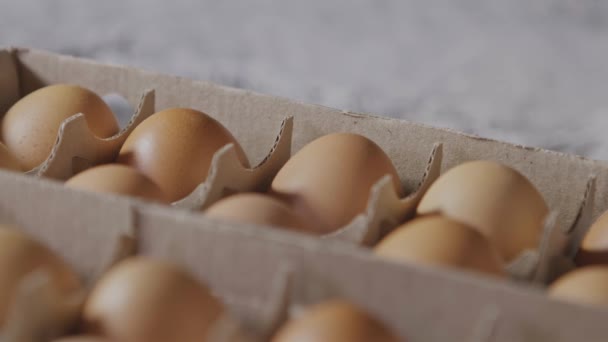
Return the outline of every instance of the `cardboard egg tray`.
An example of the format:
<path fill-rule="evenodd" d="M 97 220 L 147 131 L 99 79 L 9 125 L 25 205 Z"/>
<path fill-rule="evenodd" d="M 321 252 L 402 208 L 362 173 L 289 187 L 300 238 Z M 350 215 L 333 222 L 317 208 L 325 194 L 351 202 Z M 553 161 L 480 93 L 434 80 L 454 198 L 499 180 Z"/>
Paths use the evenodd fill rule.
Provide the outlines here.
<path fill-rule="evenodd" d="M 58 252 L 91 284 L 113 263 L 132 254 L 150 255 L 183 265 L 205 283 L 225 302 L 230 312 L 215 326 L 211 341 L 266 341 L 285 320 L 306 305 L 330 297 L 346 297 L 366 308 L 409 341 L 603 341 L 608 334 L 608 310 L 553 301 L 545 296 L 542 286 L 573 266 L 571 261 L 590 222 L 608 207 L 608 167 L 607 163 L 540 149 L 524 147 L 394 119 L 353 113 L 183 78 L 21 48 L 0 49 L 0 113 L 4 113 L 17 99 L 42 86 L 57 83 L 79 84 L 101 94 L 121 94 L 135 109 L 131 121 L 115 136 L 105 139 L 94 137 L 80 113 L 64 121 L 52 152 L 42 165 L 23 174 L 0 171 L 0 223 L 14 223 Z M 542 193 L 551 211 L 546 220 L 543 238 L 537 249 L 526 251 L 507 267 L 512 277 L 507 281 L 458 270 L 398 264 L 375 257 L 368 248 L 405 220 L 412 218 L 418 201 L 441 172 L 465 161 L 478 159 L 495 160 L 515 168 L 529 178 Z M 207 219 L 201 210 L 223 197 L 236 192 L 265 191 L 276 173 L 294 152 L 317 137 L 334 132 L 353 132 L 367 136 L 383 148 L 395 165 L 408 196 L 399 199 L 386 176 L 373 187 L 367 209 L 340 230 L 325 236 L 311 236 L 268 227 Z M 238 139 L 254 168 L 241 165 L 231 144 L 216 152 L 206 181 L 189 195 L 167 207 L 123 197 L 86 193 L 66 188 L 59 182 L 92 165 L 90 159 L 112 161 L 132 128 L 154 112 L 171 107 L 189 107 L 203 111 L 220 121 Z M 0 341 L 40 341 L 60 334 L 70 327 L 86 294 L 78 294 L 70 303 L 58 302 L 45 286 L 45 274 L 32 274 L 23 285 L 16 305 L 0 335 Z"/>

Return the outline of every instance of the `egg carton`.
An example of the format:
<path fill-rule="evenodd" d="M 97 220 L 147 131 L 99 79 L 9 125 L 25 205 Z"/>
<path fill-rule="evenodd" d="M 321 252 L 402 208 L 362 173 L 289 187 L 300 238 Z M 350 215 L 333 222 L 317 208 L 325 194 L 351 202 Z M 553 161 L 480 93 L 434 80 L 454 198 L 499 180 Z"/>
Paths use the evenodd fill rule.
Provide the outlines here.
<path fill-rule="evenodd" d="M 301 308 L 327 298 L 342 297 L 357 303 L 409 341 L 444 341 L 448 339 L 491 342 L 521 340 L 549 341 L 592 340 L 603 338 L 607 332 L 604 322 L 606 315 L 605 309 L 590 308 L 550 300 L 539 287 L 507 282 L 477 274 L 442 268 L 399 264 L 377 257 L 367 249 L 341 240 L 322 240 L 292 232 L 212 220 L 197 212 L 181 211 L 132 199 L 73 191 L 58 184 L 7 172 L 0 172 L 0 223 L 15 224 L 59 253 L 82 277 L 89 288 L 113 264 L 134 254 L 167 260 L 183 266 L 212 289 L 213 293 L 227 305 L 229 314 L 223 317 L 212 331 L 213 341 L 267 341 L 286 320 Z M 60 303 L 45 299 L 45 292 L 30 291 L 31 285 L 24 285 L 23 311 L 43 308 L 41 317 L 65 317 L 66 321 L 40 319 L 24 314 L 15 313 L 16 330 L 43 337 L 66 330 L 74 316 L 73 308 L 80 298 Z M 44 316 L 44 312 L 64 312 L 65 316 L 50 315 Z M 577 319 L 577 325 L 569 325 L 573 314 Z"/>
<path fill-rule="evenodd" d="M 0 51 L 0 70 L 11 76 L 0 79 L 0 108 L 6 108 L 21 96 L 45 84 L 72 83 L 84 85 L 100 94 L 119 93 L 137 107 L 147 98 L 149 110 L 142 111 L 144 116 L 159 108 L 190 107 L 210 114 L 228 128 L 240 143 L 249 158 L 266 171 L 252 182 L 242 180 L 255 173 L 236 164 L 232 147 L 228 146 L 216 153 L 207 185 L 201 185 L 190 205 L 179 206 L 192 211 L 181 211 L 108 195 L 87 194 L 63 188 L 60 184 L 0 171 L 0 218 L 5 222 L 17 223 L 61 253 L 90 284 L 114 261 L 133 253 L 167 258 L 186 266 L 229 302 L 236 303 L 244 299 L 243 307 L 254 307 L 275 297 L 269 291 L 283 262 L 287 259 L 295 268 L 291 281 L 295 302 L 309 303 L 317 299 L 311 294 L 318 282 L 360 303 L 412 341 L 466 340 L 493 341 L 528 340 L 565 341 L 582 338 L 588 340 L 601 339 L 606 333 L 604 311 L 556 302 L 543 297 L 542 285 L 573 266 L 571 261 L 590 222 L 608 207 L 608 197 L 594 195 L 608 190 L 608 167 L 606 163 L 539 149 L 519 146 L 394 119 L 376 117 L 296 102 L 289 100 L 125 67 L 104 65 L 89 61 L 29 49 L 6 49 Z M 519 283 L 503 282 L 464 272 L 413 265 L 400 265 L 377 258 L 368 249 L 400 223 L 412 216 L 417 202 L 441 171 L 470 160 L 494 160 L 515 168 L 535 184 L 552 210 L 546 221 L 540 245 L 536 250 L 524 252 L 507 270 Z M 366 211 L 336 233 L 318 238 L 253 225 L 237 224 L 208 218 L 199 211 L 228 193 L 263 189 L 292 152 L 321 136 L 335 132 L 352 132 L 364 135 L 375 141 L 392 158 L 408 196 L 402 200 L 392 193 L 387 179 L 381 180 L 373 187 Z M 88 166 L 76 155 L 65 157 L 64 175 Z M 227 318 L 225 335 L 238 335 L 250 325 Z M 269 155 L 276 155 L 278 161 L 268 164 Z M 571 317 L 579 318 L 576 325 L 568 324 Z"/>

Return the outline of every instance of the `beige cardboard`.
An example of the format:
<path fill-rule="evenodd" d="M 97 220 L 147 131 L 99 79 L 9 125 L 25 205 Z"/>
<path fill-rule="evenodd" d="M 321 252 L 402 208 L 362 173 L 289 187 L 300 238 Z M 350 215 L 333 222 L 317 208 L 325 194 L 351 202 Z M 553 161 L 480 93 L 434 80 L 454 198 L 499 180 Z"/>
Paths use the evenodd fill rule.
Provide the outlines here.
<path fill-rule="evenodd" d="M 438 177 L 440 172 L 442 156 L 442 144 L 436 144 L 433 148 L 421 180 L 416 190 L 404 198 L 400 198 L 394 189 L 390 176 L 385 176 L 374 185 L 371 189 L 366 211 L 356 217 L 345 227 L 324 236 L 326 238 L 345 240 L 365 245 L 374 245 L 389 230 L 397 226 L 415 215 L 416 208 L 423 195 L 430 186 Z"/>
<path fill-rule="evenodd" d="M 0 170 L 0 219 L 0 223 L 14 224 L 23 228 L 26 232 L 38 236 L 41 229 L 44 233 L 44 242 L 68 261 L 78 261 L 70 263 L 87 282 L 93 281 L 115 260 L 122 236 L 134 236 L 132 217 L 129 201 L 121 198 L 107 196 L 111 201 L 89 197 L 87 193 L 75 192 L 61 199 L 64 204 L 51 203 L 49 199 L 58 187 L 63 188 L 61 184 L 53 182 L 40 182 L 37 178 L 18 175 Z M 83 236 L 97 243 L 85 244 L 73 238 Z M 83 198 L 92 198 L 84 202 Z M 104 222 L 100 226 L 97 222 Z M 21 179 L 20 183 L 14 180 Z"/>
<path fill-rule="evenodd" d="M 343 241 L 305 236 L 290 232 L 208 219 L 204 215 L 153 205 L 145 205 L 129 199 L 76 192 L 55 183 L 0 171 L 0 221 L 21 224 L 26 231 L 43 240 L 63 256 L 88 280 L 93 280 L 118 257 L 128 255 L 136 240 L 139 253 L 171 260 L 185 266 L 208 284 L 221 297 L 250 308 L 277 298 L 271 285 L 286 262 L 294 266 L 290 303 L 292 307 L 314 302 L 328 294 L 350 298 L 369 310 L 411 341 L 469 340 L 477 336 L 493 341 L 601 341 L 608 335 L 605 323 L 608 310 L 578 306 L 548 300 L 538 288 L 492 280 L 475 274 L 411 265 L 401 265 L 381 260 L 364 249 Z M 323 134 L 345 131 L 363 134 L 378 143 L 392 159 L 407 190 L 413 192 L 428 170 L 422 171 L 428 160 L 428 148 L 439 142 L 443 145 L 442 167 L 446 169 L 467 160 L 480 159 L 496 160 L 516 168 L 537 185 L 555 215 L 555 225 L 550 224 L 538 254 L 529 253 L 525 256 L 532 265 L 529 277 L 550 278 L 560 253 L 570 256 L 589 221 L 608 207 L 608 197 L 592 196 L 594 191 L 600 194 L 608 191 L 608 168 L 605 163 L 554 152 L 518 146 L 398 120 L 361 115 L 181 78 L 117 66 L 100 65 L 94 62 L 37 51 L 19 49 L 14 51 L 19 71 L 21 96 L 45 84 L 67 82 L 82 84 L 99 93 L 118 92 L 134 103 L 146 89 L 155 89 L 157 109 L 179 106 L 197 108 L 215 117 L 235 135 L 254 165 L 263 161 L 277 136 L 267 127 L 275 127 L 288 115 L 294 118 L 292 152 Z M 482 318 L 492 305 L 499 314 L 486 325 Z M 377 236 L 362 234 L 362 241 L 373 241 Z M 375 192 L 382 198 L 382 182 Z M 594 185 L 589 185 L 588 178 L 596 176 Z"/>
<path fill-rule="evenodd" d="M 287 118 L 282 121 L 276 138 L 265 158 L 256 166 L 252 168 L 245 168 L 239 160 L 233 144 L 229 144 L 216 152 L 212 160 L 206 180 L 197 187 L 191 194 L 180 200 L 171 204 L 175 207 L 196 210 L 202 210 L 228 194 L 239 192 L 262 192 L 267 190 L 274 177 L 290 156 L 293 125 L 293 118 Z"/>

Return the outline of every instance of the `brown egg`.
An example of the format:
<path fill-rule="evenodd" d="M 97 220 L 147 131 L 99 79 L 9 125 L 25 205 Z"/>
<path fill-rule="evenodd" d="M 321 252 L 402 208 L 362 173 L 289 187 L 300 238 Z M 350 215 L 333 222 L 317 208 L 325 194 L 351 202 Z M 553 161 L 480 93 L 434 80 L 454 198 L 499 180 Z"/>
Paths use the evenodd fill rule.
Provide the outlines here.
<path fill-rule="evenodd" d="M 575 259 L 576 264 L 580 266 L 596 264 L 608 264 L 608 211 L 602 214 L 592 225 L 589 229 L 584 238 Z"/>
<path fill-rule="evenodd" d="M 562 276 L 550 285 L 548 292 L 551 297 L 559 298 L 564 300 L 583 304 L 600 305 L 608 305 L 608 266 L 588 266 L 571 271 Z"/>
<path fill-rule="evenodd" d="M 366 209 L 371 187 L 385 175 L 392 175 L 395 190 L 400 196 L 402 192 L 399 177 L 390 159 L 379 146 L 372 141 L 360 135 L 347 133 L 337 133 L 321 137 L 306 145 L 291 158 L 283 167 L 272 182 L 270 191 L 294 207 L 294 209 L 316 226 L 318 233 L 329 233 L 346 225 L 356 216 Z"/>
<path fill-rule="evenodd" d="M 53 340 L 53 342 L 111 342 L 113 341 L 102 337 L 101 337 L 89 335 L 80 335 L 76 336 L 73 336 L 65 337 Z"/>
<path fill-rule="evenodd" d="M 29 237 L 12 226 L 0 225 L 0 326 L 4 324 L 19 285 L 23 279 L 34 271 L 45 271 L 49 276 L 52 286 L 61 293 L 67 296 L 80 288 L 80 281 L 76 275 L 59 256 L 40 243 Z"/>
<path fill-rule="evenodd" d="M 466 225 L 440 216 L 430 216 L 416 219 L 397 228 L 379 243 L 375 248 L 375 254 L 399 262 L 428 264 L 458 268 L 476 271 L 497 276 L 505 276 L 504 265 L 498 252 L 481 233 Z"/>
<path fill-rule="evenodd" d="M 256 193 L 244 193 L 227 197 L 210 206 L 205 212 L 208 216 L 215 218 L 219 218 L 242 223 L 248 223 L 273 226 L 308 232 L 314 231 L 313 227 L 309 227 L 307 221 L 296 213 L 291 207 L 277 199 L 270 196 Z"/>
<path fill-rule="evenodd" d="M 369 342 L 394 342 L 401 341 L 389 329 L 362 309 L 355 305 L 343 300 L 330 300 L 309 307 L 298 317 L 292 319 L 279 329 L 272 342 Z"/>
<path fill-rule="evenodd" d="M 542 233 L 544 219 L 548 213 L 548 208 L 542 196 L 530 181 L 514 169 L 492 161 L 473 161 L 461 164 L 451 169 L 441 176 L 429 189 L 422 199 L 417 210 L 418 214 L 440 213 L 446 216 L 469 225 L 477 229 L 493 243 L 507 262 L 514 260 L 522 252 L 527 249 L 537 249 Z"/>
<path fill-rule="evenodd" d="M 96 136 L 106 138 L 118 133 L 119 129 L 118 123 L 111 110 L 101 97 L 89 90 L 75 85 L 58 84 L 45 87 L 37 90 L 22 98 L 9 109 L 2 122 L 2 138 L 8 148 L 17 158 L 24 169 L 29 170 L 39 165 L 47 159 L 56 141 L 59 128 L 64 120 L 78 113 L 83 113 L 89 127 Z"/>
<path fill-rule="evenodd" d="M 231 133 L 217 121 L 204 113 L 191 109 L 175 108 L 161 111 L 151 116 L 138 125 L 128 137 L 121 150 L 117 162 L 127 164 L 138 169 L 158 184 L 163 191 L 169 196 L 170 201 L 176 201 L 188 195 L 201 183 L 206 179 L 213 156 L 219 149 L 231 143 L 235 145 L 237 153 L 243 165 L 248 168 L 249 164 L 242 149 Z"/>
<path fill-rule="evenodd" d="M 20 165 L 18 160 L 16 158 L 7 148 L 4 144 L 0 143 L 0 169 L 4 169 L 16 171 L 22 171 L 22 169 Z"/>
<path fill-rule="evenodd" d="M 124 342 L 155 342 L 178 341 L 182 342 L 203 341 L 210 327 L 219 317 L 222 311 L 222 306 L 210 293 L 208 289 L 188 273 L 175 265 L 140 257 L 135 257 L 123 261 L 108 271 L 99 281 L 85 304 L 83 315 L 84 328 L 86 332 Z"/>
<path fill-rule="evenodd" d="M 94 192 L 119 194 L 123 195 L 136 197 L 153 201 L 164 202 L 168 202 L 167 197 L 155 183 L 136 169 L 120 164 L 107 164 L 88 169 L 74 176 L 67 181 L 65 185 L 72 188 L 80 189 Z"/>

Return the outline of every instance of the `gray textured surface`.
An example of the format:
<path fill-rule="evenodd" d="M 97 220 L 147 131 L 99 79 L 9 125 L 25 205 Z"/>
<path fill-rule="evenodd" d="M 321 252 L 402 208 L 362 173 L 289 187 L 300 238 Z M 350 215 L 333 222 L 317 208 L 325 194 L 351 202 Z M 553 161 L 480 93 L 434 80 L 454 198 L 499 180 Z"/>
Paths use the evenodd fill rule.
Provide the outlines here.
<path fill-rule="evenodd" d="M 518 143 L 577 153 L 608 160 L 608 137 L 604 133 L 608 123 L 608 1 L 576 0 L 395 0 L 171 1 L 153 0 L 105 1 L 58 0 L 50 1 L 0 1 L 0 45 L 23 45 L 168 72 L 345 109 L 399 117 Z"/>

